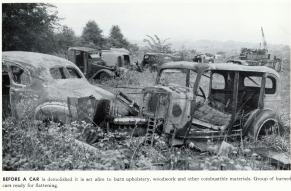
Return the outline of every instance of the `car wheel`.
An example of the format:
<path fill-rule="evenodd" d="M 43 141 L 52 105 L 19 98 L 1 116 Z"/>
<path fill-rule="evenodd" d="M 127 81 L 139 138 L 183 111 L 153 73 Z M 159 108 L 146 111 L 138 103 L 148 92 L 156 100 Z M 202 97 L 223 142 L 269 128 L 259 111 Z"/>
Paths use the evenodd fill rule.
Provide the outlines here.
<path fill-rule="evenodd" d="M 272 112 L 269 111 L 262 113 L 260 116 L 255 119 L 255 122 L 249 132 L 250 137 L 254 139 L 254 141 L 260 140 L 261 139 L 265 136 L 272 135 L 283 135 L 284 133 L 283 125 L 282 124 L 276 114 Z"/>

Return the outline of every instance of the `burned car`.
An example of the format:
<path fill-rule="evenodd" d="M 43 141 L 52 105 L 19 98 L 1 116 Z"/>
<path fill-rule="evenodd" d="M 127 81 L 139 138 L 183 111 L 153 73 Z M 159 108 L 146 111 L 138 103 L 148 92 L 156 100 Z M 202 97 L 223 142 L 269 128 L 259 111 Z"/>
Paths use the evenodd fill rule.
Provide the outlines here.
<path fill-rule="evenodd" d="M 75 63 L 78 67 L 83 73 L 87 79 L 106 79 L 118 76 L 122 73 L 126 72 L 125 66 L 129 65 L 130 60 L 129 57 L 129 53 L 124 50 L 115 49 L 105 50 L 98 50 L 86 47 L 70 47 L 67 54 L 68 58 L 71 62 Z"/>
<path fill-rule="evenodd" d="M 143 59 L 141 63 L 141 67 L 144 69 L 148 68 L 152 71 L 156 71 L 158 67 L 160 67 L 162 64 L 173 61 L 178 61 L 179 59 L 179 58 L 169 54 L 161 53 L 145 53 Z"/>
<path fill-rule="evenodd" d="M 69 61 L 55 56 L 38 53 L 18 51 L 2 52 L 2 66 L 3 70 L 2 75 L 3 82 L 2 83 L 2 97 L 6 104 L 2 106 L 5 114 L 9 113 L 19 119 L 27 117 L 31 117 L 38 120 L 52 120 L 65 123 L 77 118 L 80 113 L 73 112 L 73 108 L 68 106 L 70 101 L 78 99 L 80 107 L 83 106 L 87 118 L 92 121 L 102 121 L 104 116 L 99 113 L 106 113 L 105 109 L 110 107 L 110 103 L 114 96 L 113 94 L 99 87 L 91 85 L 76 65 Z M 93 115 L 95 111 L 98 111 L 99 115 Z M 85 99 L 82 104 L 81 99 Z"/>
<path fill-rule="evenodd" d="M 215 63 L 211 64 L 187 62 L 183 61 L 179 62 L 171 62 L 162 65 L 157 75 L 156 84 L 152 87 L 143 88 L 143 104 L 140 117 L 146 120 L 147 133 L 145 137 L 151 137 L 156 132 L 161 132 L 173 138 L 171 140 L 178 144 L 182 144 L 189 140 L 194 140 L 201 141 L 211 139 L 238 139 L 244 136 L 250 136 L 254 141 L 265 135 L 276 133 L 280 134 L 284 133 L 278 114 L 280 95 L 280 78 L 278 73 L 274 70 L 268 67 L 262 66 L 247 66 L 228 63 Z"/>
<path fill-rule="evenodd" d="M 194 56 L 193 60 L 194 62 L 203 63 L 214 63 L 215 57 L 214 55 L 209 53 L 204 53 L 206 54 L 198 54 Z"/>

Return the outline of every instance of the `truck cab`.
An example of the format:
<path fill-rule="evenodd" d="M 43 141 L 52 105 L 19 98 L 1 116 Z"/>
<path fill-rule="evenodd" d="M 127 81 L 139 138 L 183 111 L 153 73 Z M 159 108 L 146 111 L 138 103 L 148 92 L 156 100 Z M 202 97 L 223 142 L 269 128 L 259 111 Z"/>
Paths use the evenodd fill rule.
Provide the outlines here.
<path fill-rule="evenodd" d="M 114 77 L 119 75 L 120 73 L 119 66 L 117 62 L 113 62 L 112 60 L 108 59 L 112 57 L 112 56 L 103 56 L 103 51 L 90 48 L 86 47 L 70 47 L 68 50 L 68 60 L 76 64 L 86 77 L 88 79 L 106 79 Z"/>

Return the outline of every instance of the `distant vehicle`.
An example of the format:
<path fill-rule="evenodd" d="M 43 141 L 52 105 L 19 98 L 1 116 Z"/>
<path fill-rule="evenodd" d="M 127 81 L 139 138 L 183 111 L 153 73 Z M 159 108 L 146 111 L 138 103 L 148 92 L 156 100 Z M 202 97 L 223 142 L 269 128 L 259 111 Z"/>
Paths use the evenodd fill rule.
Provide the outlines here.
<path fill-rule="evenodd" d="M 108 66 L 109 66 L 128 67 L 131 63 L 130 56 L 130 52 L 127 50 L 123 48 L 110 48 L 112 49 L 105 50 L 101 50 L 101 56 L 104 61 L 105 61 Z"/>
<path fill-rule="evenodd" d="M 123 66 L 127 65 L 130 61 L 128 53 L 123 51 L 111 50 L 98 50 L 86 47 L 70 47 L 68 50 L 68 59 L 72 62 L 76 64 L 84 74 L 87 79 L 104 79 L 111 78 L 117 76 L 126 71 Z"/>
<path fill-rule="evenodd" d="M 268 54 L 268 50 L 266 49 L 256 49 L 242 48 L 239 57 L 239 59 L 244 61 L 250 65 L 265 66 L 275 69 L 278 72 L 282 71 L 281 70 L 281 66 L 282 60 L 278 58 L 275 55 L 272 59 L 270 54 Z"/>
<path fill-rule="evenodd" d="M 77 66 L 71 62 L 65 59 L 50 55 L 32 52 L 14 51 L 10 51 L 6 52 L 2 52 L 2 66 L 3 70 L 2 75 L 3 82 L 2 83 L 2 98 L 5 99 L 5 105 L 3 108 L 5 116 L 11 115 L 18 119 L 27 117 L 31 117 L 37 120 L 45 121 L 49 120 L 65 123 L 77 118 L 78 112 L 69 112 L 68 102 L 68 98 L 75 98 L 77 99 L 85 97 L 95 99 L 98 103 L 97 105 L 91 104 L 80 104 L 83 108 L 83 112 L 88 113 L 88 117 L 91 117 L 91 121 L 99 121 L 103 119 L 106 112 L 106 108 L 109 108 L 111 101 L 115 96 L 111 93 L 99 87 L 91 85 Z M 99 115 L 93 115 L 94 111 L 98 111 Z M 76 110 L 76 108 L 72 108 L 72 110 Z"/>
<path fill-rule="evenodd" d="M 158 67 L 165 63 L 173 61 L 177 61 L 180 59 L 177 57 L 169 54 L 161 53 L 145 53 L 141 64 L 141 67 L 145 69 L 145 68 L 149 68 L 152 71 L 156 71 Z"/>
<path fill-rule="evenodd" d="M 238 59 L 244 61 L 250 65 L 262 66 L 266 66 L 274 69 L 278 72 L 282 71 L 281 70 L 281 68 L 282 60 L 278 58 L 275 55 L 272 59 L 271 56 L 272 55 L 268 53 L 267 42 L 266 43 L 264 32 L 262 27 L 261 26 L 262 42 L 262 47 L 258 48 L 259 49 L 242 48 L 239 56 Z"/>
<path fill-rule="evenodd" d="M 214 63 L 215 56 L 211 54 L 207 53 L 203 54 L 199 54 L 195 56 L 194 56 L 193 60 L 194 62 L 203 63 Z"/>

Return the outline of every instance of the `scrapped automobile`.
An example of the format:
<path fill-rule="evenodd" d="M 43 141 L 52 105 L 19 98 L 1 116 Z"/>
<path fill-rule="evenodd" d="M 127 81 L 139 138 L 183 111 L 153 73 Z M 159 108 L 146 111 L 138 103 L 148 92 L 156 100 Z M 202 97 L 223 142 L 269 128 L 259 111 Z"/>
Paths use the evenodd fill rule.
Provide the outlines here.
<path fill-rule="evenodd" d="M 215 57 L 216 56 L 209 53 L 204 53 L 206 54 L 198 54 L 194 56 L 193 60 L 194 62 L 203 63 L 214 63 Z"/>
<path fill-rule="evenodd" d="M 244 136 L 248 136 L 253 140 L 257 140 L 266 135 L 275 133 L 280 134 L 284 133 L 278 114 L 280 98 L 280 78 L 278 73 L 274 70 L 268 67 L 262 66 L 248 66 L 229 63 L 214 63 L 210 64 L 181 61 L 167 63 L 162 65 L 157 75 L 156 84 L 151 87 L 143 88 L 143 104 L 141 112 L 141 119 L 144 119 L 147 130 L 146 137 L 152 139 L 154 132 L 161 132 L 171 137 L 175 144 L 183 144 L 189 140 L 203 141 L 212 140 L 238 139 Z M 115 122 L 123 121 L 116 118 Z"/>
<path fill-rule="evenodd" d="M 173 61 L 177 61 L 180 59 L 177 57 L 169 54 L 161 53 L 145 53 L 141 64 L 141 67 L 145 69 L 145 68 L 149 68 L 152 71 L 156 71 L 158 67 L 160 67 L 162 64 Z"/>
<path fill-rule="evenodd" d="M 127 50 L 123 48 L 111 48 L 109 49 L 105 49 L 101 51 L 102 53 L 102 59 L 110 66 L 127 67 L 130 65 L 131 61 L 130 56 L 130 52 Z"/>
<path fill-rule="evenodd" d="M 99 87 L 91 85 L 76 65 L 69 61 L 55 56 L 45 54 L 19 51 L 2 52 L 2 66 L 3 70 L 2 75 L 3 82 L 2 83 L 2 97 L 5 103 L 3 106 L 6 116 L 10 113 L 15 117 L 19 119 L 27 117 L 31 117 L 35 119 L 44 121 L 51 120 L 66 123 L 80 118 L 81 113 L 74 112 L 82 108 L 84 117 L 90 121 L 97 123 L 104 120 L 105 114 L 107 113 L 111 103 L 115 96 L 111 93 Z M 76 104 L 69 104 L 75 100 Z"/>
<path fill-rule="evenodd" d="M 129 59 L 129 53 L 126 52 L 126 50 L 117 50 L 113 49 L 107 50 L 98 50 L 86 47 L 70 47 L 67 54 L 68 58 L 71 62 L 75 63 L 83 73 L 87 79 L 102 79 L 111 78 L 117 76 L 126 71 L 125 66 L 129 65 L 130 60 Z"/>

